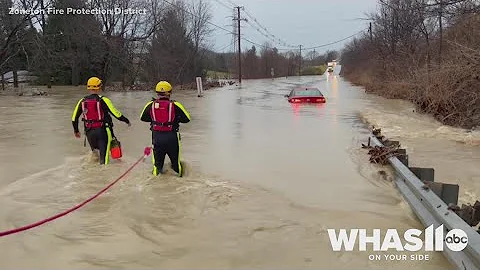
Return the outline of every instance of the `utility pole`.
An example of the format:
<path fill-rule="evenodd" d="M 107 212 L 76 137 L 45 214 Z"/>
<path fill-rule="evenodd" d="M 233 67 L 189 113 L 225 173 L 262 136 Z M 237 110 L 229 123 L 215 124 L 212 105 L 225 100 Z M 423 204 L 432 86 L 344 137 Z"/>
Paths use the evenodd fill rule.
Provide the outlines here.
<path fill-rule="evenodd" d="M 369 24 L 369 29 L 370 39 L 371 43 L 373 40 L 372 25 L 371 21 Z"/>
<path fill-rule="evenodd" d="M 241 60 L 241 20 L 243 20 L 240 16 L 240 8 L 243 8 L 240 6 L 238 6 L 234 8 L 238 9 L 237 10 L 237 18 L 234 20 L 237 20 L 237 25 L 238 37 L 237 35 L 238 41 L 237 39 L 238 45 L 238 75 L 239 83 L 241 84 L 242 79 Z"/>
<path fill-rule="evenodd" d="M 443 13 L 444 5 L 443 0 L 439 0 L 439 12 L 438 16 L 439 22 L 439 45 L 438 60 L 440 66 L 442 62 L 442 55 L 443 37 Z"/>
<path fill-rule="evenodd" d="M 45 15 L 43 11 L 41 14 L 41 24 L 42 32 L 46 31 L 45 30 L 46 21 L 45 20 Z M 41 10 L 44 11 L 45 9 L 45 5 L 44 0 L 41 0 L 40 3 Z"/>
<path fill-rule="evenodd" d="M 301 76 L 302 60 L 302 45 L 298 45 L 300 46 L 300 51 L 299 66 L 299 76 Z"/>

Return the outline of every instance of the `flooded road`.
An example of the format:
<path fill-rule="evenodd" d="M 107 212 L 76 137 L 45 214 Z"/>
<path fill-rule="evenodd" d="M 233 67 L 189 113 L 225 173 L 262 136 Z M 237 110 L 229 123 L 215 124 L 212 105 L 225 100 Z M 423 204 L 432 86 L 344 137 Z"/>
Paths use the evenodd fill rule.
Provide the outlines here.
<path fill-rule="evenodd" d="M 182 102 L 192 116 L 192 122 L 181 126 L 183 159 L 187 165 L 186 177 L 178 178 L 172 173 L 154 178 L 150 174 L 152 166 L 149 159 L 142 163 L 112 189 L 83 208 L 51 223 L 24 233 L 0 238 L 0 268 L 222 268 L 383 269 L 387 268 L 448 269 L 453 268 L 440 253 L 430 253 L 430 261 L 368 261 L 368 252 L 332 252 L 327 232 L 327 228 L 396 228 L 400 230 L 423 227 L 391 183 L 377 172 L 382 169 L 369 164 L 366 152 L 359 147 L 368 137 L 367 121 L 378 124 L 387 136 L 397 136 L 406 147 L 413 165 L 435 167 L 438 181 L 460 183 L 461 199 L 468 201 L 480 193 L 478 162 L 480 155 L 475 136 L 435 125 L 427 118 L 409 112 L 408 104 L 367 95 L 340 77 L 317 77 L 243 81 L 242 87 L 233 86 L 207 91 L 203 98 L 196 97 L 196 93 L 174 92 L 174 98 Z M 115 133 L 122 143 L 124 158 L 105 167 L 98 165 L 81 140 L 74 138 L 70 118 L 74 105 L 86 92 L 84 88 L 60 88 L 50 96 L 37 98 L 0 97 L 0 206 L 0 231 L 28 224 L 60 212 L 88 198 L 115 179 L 143 154 L 143 148 L 151 143 L 148 124 L 139 121 L 140 112 L 153 93 L 139 92 L 106 94 L 132 122 L 132 128 L 115 120 Z M 298 85 L 316 86 L 325 94 L 328 103 L 317 106 L 290 105 L 283 96 Z"/>

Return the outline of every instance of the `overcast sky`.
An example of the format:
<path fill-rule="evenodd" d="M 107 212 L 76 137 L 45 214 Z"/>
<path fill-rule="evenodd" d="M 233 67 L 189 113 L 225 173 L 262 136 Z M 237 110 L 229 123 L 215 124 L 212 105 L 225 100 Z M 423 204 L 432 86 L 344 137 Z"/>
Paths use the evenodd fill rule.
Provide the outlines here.
<path fill-rule="evenodd" d="M 333 42 L 349 36 L 367 28 L 369 22 L 357 18 L 364 18 L 365 14 L 376 9 L 377 0 L 208 0 L 212 6 L 213 18 L 212 22 L 233 32 L 232 22 L 233 8 L 226 8 L 236 4 L 245 8 L 241 13 L 242 18 L 249 19 L 250 23 L 260 28 L 245 12 L 246 11 L 274 36 L 292 46 L 302 45 L 303 49 Z M 216 28 L 211 37 L 211 42 L 215 51 L 232 51 L 232 35 L 223 30 Z M 242 21 L 241 36 L 253 42 L 262 44 L 269 39 L 263 36 L 249 24 Z M 347 41 L 316 49 L 320 53 L 333 49 L 341 49 Z M 246 41 L 242 40 L 242 49 L 253 46 Z M 278 42 L 274 45 L 279 48 L 286 48 Z"/>

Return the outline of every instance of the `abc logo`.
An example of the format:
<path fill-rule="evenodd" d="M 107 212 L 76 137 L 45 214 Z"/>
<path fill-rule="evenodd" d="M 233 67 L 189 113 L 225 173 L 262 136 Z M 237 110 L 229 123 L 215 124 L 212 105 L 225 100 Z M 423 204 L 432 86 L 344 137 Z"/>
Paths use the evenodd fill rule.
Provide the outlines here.
<path fill-rule="evenodd" d="M 453 251 L 461 251 L 467 246 L 468 242 L 468 237 L 466 233 L 463 230 L 459 229 L 451 229 L 447 234 L 445 238 L 445 241 L 448 248 Z"/>

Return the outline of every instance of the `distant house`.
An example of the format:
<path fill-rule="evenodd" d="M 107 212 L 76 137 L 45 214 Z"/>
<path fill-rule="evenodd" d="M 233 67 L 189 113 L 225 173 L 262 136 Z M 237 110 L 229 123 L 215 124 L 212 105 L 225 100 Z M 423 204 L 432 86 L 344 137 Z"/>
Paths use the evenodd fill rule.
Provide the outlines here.
<path fill-rule="evenodd" d="M 19 70 L 18 72 L 17 70 L 18 83 L 29 83 L 34 81 L 38 79 L 38 77 L 36 76 L 31 75 L 31 72 L 24 70 Z M 15 83 L 14 82 L 13 71 L 6 72 L 8 73 L 3 74 L 4 83 L 11 84 Z M 0 79 L 1 81 L 1 77 Z"/>

